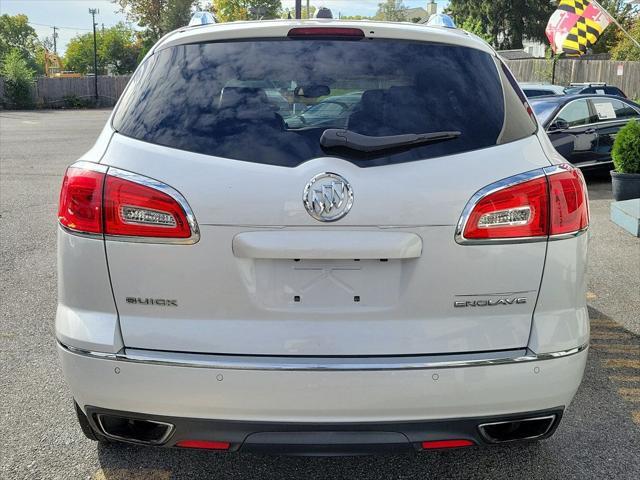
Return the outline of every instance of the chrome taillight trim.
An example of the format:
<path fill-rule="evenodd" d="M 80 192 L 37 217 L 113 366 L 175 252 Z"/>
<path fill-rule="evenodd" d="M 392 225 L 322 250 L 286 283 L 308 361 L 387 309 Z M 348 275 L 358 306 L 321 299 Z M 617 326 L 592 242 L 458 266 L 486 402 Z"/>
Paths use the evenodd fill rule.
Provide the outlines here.
<path fill-rule="evenodd" d="M 463 234 L 471 213 L 478 203 L 484 198 L 500 190 L 543 177 L 548 177 L 556 174 L 568 172 L 564 166 L 569 164 L 563 164 L 561 165 L 554 165 L 533 170 L 502 179 L 487 186 L 476 192 L 465 206 L 456 226 L 455 233 L 455 242 L 461 245 L 485 245 L 508 244 L 530 243 L 560 240 L 574 238 L 584 233 L 588 230 L 588 226 L 583 229 L 572 232 L 554 235 L 547 235 L 532 237 L 500 238 L 488 239 L 466 239 Z M 585 193 L 587 192 L 586 185 L 584 185 Z"/>
<path fill-rule="evenodd" d="M 455 235 L 455 242 L 461 245 L 511 244 L 512 243 L 527 243 L 547 241 L 548 236 L 513 238 L 477 239 L 468 239 L 464 237 L 463 233 L 473 210 L 480 201 L 487 196 L 503 189 L 515 186 L 522 183 L 540 178 L 545 176 L 545 172 L 544 168 L 540 168 L 502 179 L 485 187 L 475 193 L 465 206 L 456 226 Z"/>
<path fill-rule="evenodd" d="M 89 238 L 125 242 L 182 245 L 191 245 L 197 243 L 200 238 L 200 234 L 199 227 L 194 214 L 189 204 L 182 194 L 172 187 L 158 180 L 118 168 L 96 163 L 84 161 L 78 161 L 67 168 L 78 168 L 97 172 L 129 181 L 155 189 L 170 196 L 180 205 L 184 212 L 190 228 L 191 236 L 186 238 L 173 238 L 96 234 L 81 232 L 71 229 L 60 224 L 64 231 L 74 235 Z"/>
<path fill-rule="evenodd" d="M 454 354 L 439 354 L 404 357 L 331 357 L 259 356 L 184 353 L 147 350 L 125 349 L 118 353 L 94 352 L 65 345 L 58 341 L 59 347 L 71 353 L 91 358 L 149 365 L 230 370 L 306 371 L 381 371 L 461 368 L 511 364 L 543 361 L 572 356 L 588 349 L 588 344 L 560 351 L 537 354 L 526 348 L 516 350 L 478 353 Z"/>
<path fill-rule="evenodd" d="M 186 216 L 191 232 L 191 236 L 187 238 L 174 238 L 152 237 L 136 236 L 114 235 L 104 234 L 105 240 L 126 242 L 143 243 L 185 245 L 191 245 L 197 243 L 200 238 L 200 231 L 194 213 L 186 200 L 182 194 L 172 187 L 158 180 L 115 167 L 108 167 L 107 175 L 119 178 L 160 191 L 173 198 L 182 208 Z"/>

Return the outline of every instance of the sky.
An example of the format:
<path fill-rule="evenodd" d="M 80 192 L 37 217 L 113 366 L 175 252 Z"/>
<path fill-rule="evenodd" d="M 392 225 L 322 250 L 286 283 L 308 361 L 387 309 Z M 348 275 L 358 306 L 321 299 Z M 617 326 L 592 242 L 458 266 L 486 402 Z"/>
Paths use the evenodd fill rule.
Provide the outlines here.
<path fill-rule="evenodd" d="M 91 17 L 88 12 L 88 8 L 97 8 L 101 12 L 95 17 L 99 27 L 104 23 L 105 27 L 110 27 L 121 21 L 126 21 L 126 16 L 118 11 L 119 7 L 108 0 L 0 0 L 0 14 L 14 15 L 20 13 L 26 14 L 40 39 L 53 34 L 51 26 L 59 26 L 57 48 L 60 54 L 64 53 L 66 46 L 70 39 L 79 34 L 83 34 L 92 30 Z M 336 18 L 339 11 L 342 15 L 360 15 L 371 16 L 376 13 L 377 5 L 383 0 L 310 0 L 311 6 L 324 6 L 332 9 Z M 418 7 L 427 5 L 428 0 L 404 0 L 404 4 L 408 7 Z M 296 0 L 282 0 L 283 7 L 293 7 Z M 441 0 L 437 2 L 441 8 L 448 2 Z M 307 1 L 303 0 L 303 7 Z"/>

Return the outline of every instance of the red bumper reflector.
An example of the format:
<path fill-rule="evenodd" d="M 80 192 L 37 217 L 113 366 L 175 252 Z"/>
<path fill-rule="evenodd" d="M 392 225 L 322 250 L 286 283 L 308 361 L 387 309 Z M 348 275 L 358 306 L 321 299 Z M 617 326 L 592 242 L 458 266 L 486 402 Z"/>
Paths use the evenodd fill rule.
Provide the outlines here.
<path fill-rule="evenodd" d="M 215 450 L 227 450 L 231 447 L 229 442 L 194 440 L 183 440 L 176 444 L 177 447 L 188 448 L 204 449 Z"/>
<path fill-rule="evenodd" d="M 473 441 L 461 439 L 457 439 L 453 440 L 427 441 L 422 442 L 422 449 L 434 449 L 457 448 L 471 446 L 476 445 Z"/>
<path fill-rule="evenodd" d="M 353 28 L 331 27 L 301 27 L 289 30 L 288 35 L 290 37 L 341 37 L 364 38 L 364 33 L 361 29 Z"/>

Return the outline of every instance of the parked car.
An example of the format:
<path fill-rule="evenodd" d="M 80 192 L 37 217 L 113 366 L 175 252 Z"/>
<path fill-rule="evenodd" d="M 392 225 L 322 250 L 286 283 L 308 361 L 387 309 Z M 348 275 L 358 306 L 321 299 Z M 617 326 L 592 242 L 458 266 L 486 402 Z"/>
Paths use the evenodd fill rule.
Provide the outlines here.
<path fill-rule="evenodd" d="M 360 102 L 362 95 L 362 90 L 343 95 L 331 96 L 315 104 L 310 106 L 300 114 L 284 119 L 288 128 L 300 128 L 326 126 L 331 126 L 335 128 L 346 128 L 350 116 L 353 110 Z"/>
<path fill-rule="evenodd" d="M 640 105 L 629 100 L 614 96 L 578 94 L 559 97 L 543 97 L 531 99 L 530 104 L 556 150 L 568 161 L 581 168 L 610 168 L 612 162 L 611 153 L 616 133 L 632 119 L 640 119 Z"/>
<path fill-rule="evenodd" d="M 581 382 L 587 354 L 589 322 L 584 294 L 588 218 L 586 188 L 581 174 L 553 149 L 512 75 L 488 43 L 452 28 L 380 22 L 278 20 L 185 28 L 163 37 L 141 63 L 93 148 L 67 169 L 60 194 L 58 241 L 59 294 L 55 330 L 62 369 L 76 403 L 76 414 L 86 436 L 96 440 L 224 451 L 331 454 L 417 451 L 543 439 L 553 434 Z M 301 86 L 309 97 L 326 90 L 363 92 L 346 125 L 288 128 L 262 87 L 243 83 L 258 80 Z"/>
<path fill-rule="evenodd" d="M 558 85 L 554 85 L 546 83 L 533 83 L 521 82 L 519 84 L 526 96 L 529 98 L 552 95 L 564 95 L 566 87 Z"/>
<path fill-rule="evenodd" d="M 627 98 L 623 91 L 617 87 L 609 85 L 605 83 L 599 83 L 587 82 L 585 83 L 571 83 L 570 86 L 565 88 L 565 93 L 570 95 L 579 94 L 589 94 L 612 95 Z"/>

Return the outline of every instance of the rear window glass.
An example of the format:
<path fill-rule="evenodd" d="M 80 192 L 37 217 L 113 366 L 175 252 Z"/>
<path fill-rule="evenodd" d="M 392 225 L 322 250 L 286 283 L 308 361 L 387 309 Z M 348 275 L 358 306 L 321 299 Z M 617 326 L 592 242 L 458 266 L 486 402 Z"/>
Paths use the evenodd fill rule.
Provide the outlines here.
<path fill-rule="evenodd" d="M 403 162 L 457 153 L 488 147 L 497 143 L 503 128 L 505 110 L 501 81 L 491 55 L 481 51 L 459 46 L 391 40 L 320 40 L 280 39 L 190 44 L 170 47 L 155 53 L 136 72 L 114 116 L 113 127 L 122 134 L 151 143 L 231 159 L 291 167 L 320 156 L 338 156 L 364 167 Z M 369 154 L 348 149 L 323 149 L 318 140 L 327 128 L 347 129 L 366 136 L 381 136 L 442 131 L 461 131 L 460 137 L 416 147 L 392 150 Z"/>

